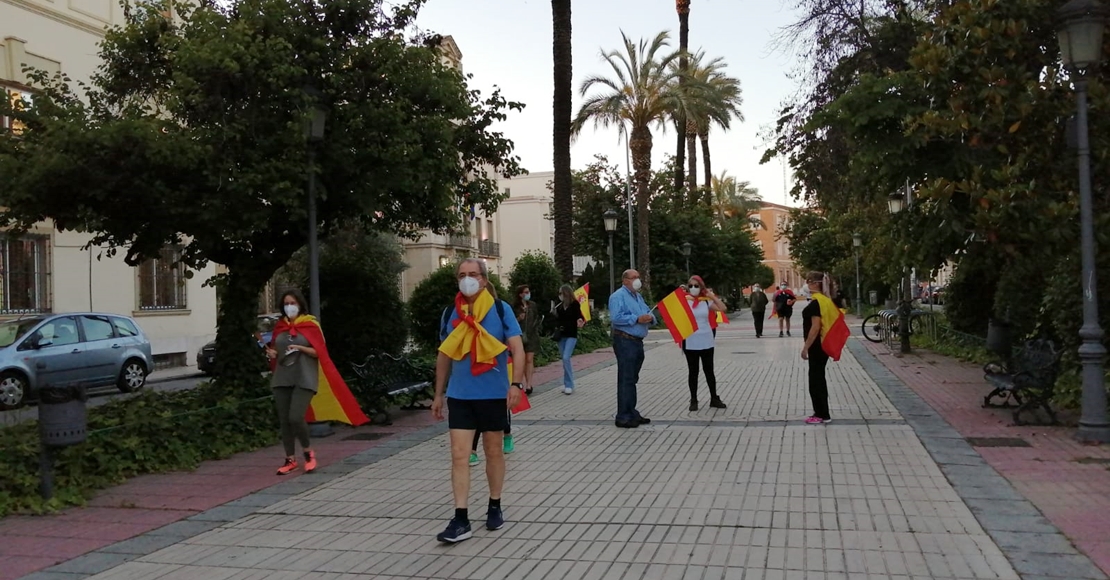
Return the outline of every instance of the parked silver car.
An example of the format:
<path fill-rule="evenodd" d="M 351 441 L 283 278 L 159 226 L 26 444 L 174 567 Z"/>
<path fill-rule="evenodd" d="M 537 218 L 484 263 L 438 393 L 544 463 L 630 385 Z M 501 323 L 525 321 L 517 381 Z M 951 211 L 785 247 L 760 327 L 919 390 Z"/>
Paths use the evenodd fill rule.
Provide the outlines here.
<path fill-rule="evenodd" d="M 88 387 L 116 385 L 121 392 L 133 392 L 145 386 L 147 376 L 154 366 L 150 343 L 134 320 L 120 315 L 96 313 L 66 313 L 49 315 L 38 315 L 0 323 L 0 409 L 18 408 L 35 396 L 36 389 L 42 385 L 79 382 Z"/>

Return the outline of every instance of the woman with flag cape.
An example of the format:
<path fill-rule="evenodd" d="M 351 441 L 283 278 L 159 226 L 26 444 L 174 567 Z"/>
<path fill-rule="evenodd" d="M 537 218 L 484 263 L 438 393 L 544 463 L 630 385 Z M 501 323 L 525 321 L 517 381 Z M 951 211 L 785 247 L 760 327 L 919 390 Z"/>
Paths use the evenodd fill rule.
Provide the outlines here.
<path fill-rule="evenodd" d="M 307 422 L 334 420 L 357 426 L 369 422 L 330 359 L 319 323 L 314 316 L 303 314 L 307 309 L 303 295 L 298 290 L 288 290 L 281 297 L 283 316 L 274 326 L 272 343 L 267 345 L 266 352 L 271 362 L 272 375 L 271 383 L 280 424 L 283 445 L 286 455 L 285 462 L 277 471 L 277 475 L 287 475 L 299 467 L 295 454 L 295 443 L 299 441 L 303 450 L 305 473 L 313 472 L 317 465 L 316 456 L 310 445 Z"/>
<path fill-rule="evenodd" d="M 828 386 L 825 371 L 829 358 L 838 362 L 850 332 L 844 320 L 844 314 L 824 292 L 825 275 L 821 272 L 810 272 L 806 278 L 807 289 L 812 299 L 802 311 L 805 340 L 800 357 L 809 362 L 809 390 L 814 410 L 813 415 L 806 419 L 806 424 L 823 424 L 831 421 L 828 399 Z"/>
<path fill-rule="evenodd" d="M 711 396 L 710 407 L 724 409 L 728 406 L 718 397 L 713 361 L 715 346 L 715 330 L 727 307 L 711 289 L 707 289 L 701 276 L 695 275 L 688 280 L 685 291 L 695 323 L 696 330 L 681 343 L 688 365 L 688 383 L 691 399 L 689 410 L 693 412 L 699 410 L 698 395 L 698 365 L 700 360 Z"/>

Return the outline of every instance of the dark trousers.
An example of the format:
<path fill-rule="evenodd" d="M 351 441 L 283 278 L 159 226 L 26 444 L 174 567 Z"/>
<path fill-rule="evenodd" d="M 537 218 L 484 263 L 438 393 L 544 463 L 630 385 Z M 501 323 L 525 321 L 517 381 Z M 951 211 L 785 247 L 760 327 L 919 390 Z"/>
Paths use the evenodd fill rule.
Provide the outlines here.
<path fill-rule="evenodd" d="M 613 340 L 614 351 L 617 363 L 617 409 L 616 420 L 622 422 L 629 422 L 637 420 L 642 416 L 636 409 L 637 399 L 637 385 L 640 371 L 645 360 L 643 340 L 636 340 L 618 335 L 614 335 Z"/>
<path fill-rule="evenodd" d="M 830 419 L 828 399 L 828 386 L 826 376 L 826 367 L 830 357 L 821 349 L 820 345 L 815 344 L 809 351 L 809 368 L 808 373 L 809 389 L 815 416 L 824 419 Z"/>
<path fill-rule="evenodd" d="M 288 457 L 293 457 L 295 453 L 295 442 L 299 441 L 303 449 L 310 448 L 309 432 L 306 420 L 306 413 L 316 392 L 292 386 L 273 387 L 274 400 L 278 416 L 282 441 L 285 452 Z"/>
<path fill-rule="evenodd" d="M 688 366 L 688 381 L 691 397 L 691 402 L 697 402 L 698 372 L 698 363 L 700 362 L 705 374 L 710 394 L 712 399 L 717 399 L 716 382 L 713 364 L 714 348 L 702 350 L 684 350 Z"/>
<path fill-rule="evenodd" d="M 752 312 L 754 322 L 755 330 L 758 337 L 762 336 L 765 318 L 765 312 L 756 312 Z"/>

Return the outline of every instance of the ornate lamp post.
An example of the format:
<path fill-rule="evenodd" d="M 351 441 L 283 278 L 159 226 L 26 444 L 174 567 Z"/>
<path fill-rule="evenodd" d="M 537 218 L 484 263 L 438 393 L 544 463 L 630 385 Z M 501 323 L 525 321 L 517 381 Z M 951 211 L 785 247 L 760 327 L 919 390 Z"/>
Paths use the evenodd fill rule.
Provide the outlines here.
<path fill-rule="evenodd" d="M 903 296 L 898 310 L 899 318 L 900 352 L 905 355 L 911 352 L 910 335 L 910 318 L 912 310 L 912 293 L 909 267 L 904 269 L 905 275 Z M 896 215 L 911 206 L 908 184 L 904 193 L 893 192 L 888 198 L 888 208 L 892 216 Z"/>
<path fill-rule="evenodd" d="M 615 292 L 615 280 L 613 240 L 615 230 L 616 232 L 618 215 L 616 211 L 610 208 L 603 213 L 603 218 L 604 228 L 608 235 L 608 254 L 610 286 L 610 295 Z"/>
<path fill-rule="evenodd" d="M 860 253 L 862 245 L 862 236 L 858 233 L 854 233 L 852 237 L 855 257 L 856 277 L 856 297 L 857 315 L 862 317 L 862 298 L 861 291 L 860 268 Z"/>
<path fill-rule="evenodd" d="M 682 246 L 682 252 L 685 257 L 686 261 L 686 269 L 687 279 L 690 275 L 690 263 L 689 259 L 691 254 L 692 244 L 688 242 L 684 242 Z"/>
<path fill-rule="evenodd" d="M 304 91 L 312 100 L 304 131 L 308 144 L 308 187 L 309 283 L 310 287 L 309 308 L 313 316 L 320 318 L 319 257 L 316 204 L 315 156 L 317 146 L 323 141 L 326 119 L 326 111 L 319 102 L 321 95 L 319 91 L 313 87 L 306 87 Z"/>
<path fill-rule="evenodd" d="M 1101 62 L 1103 35 L 1108 14 L 1107 10 L 1098 0 L 1072 0 L 1057 10 L 1057 34 L 1060 46 L 1062 62 L 1073 78 L 1077 102 L 1076 127 L 1078 158 L 1081 240 L 1083 307 L 1083 323 L 1079 332 L 1082 342 L 1078 352 L 1082 367 L 1082 412 L 1076 437 L 1082 441 L 1110 443 L 1110 422 L 1107 415 L 1107 400 L 1104 382 L 1103 360 L 1106 354 L 1102 341 L 1104 334 L 1098 319 L 1096 260 L 1096 242 L 1093 231 L 1093 209 L 1089 158 L 1090 154 L 1088 132 L 1087 73 Z"/>

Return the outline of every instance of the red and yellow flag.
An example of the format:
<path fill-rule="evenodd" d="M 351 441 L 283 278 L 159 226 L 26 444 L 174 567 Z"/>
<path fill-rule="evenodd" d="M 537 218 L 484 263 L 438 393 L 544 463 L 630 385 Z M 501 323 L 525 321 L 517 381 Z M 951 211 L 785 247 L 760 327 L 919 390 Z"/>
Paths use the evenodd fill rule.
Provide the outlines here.
<path fill-rule="evenodd" d="M 723 324 L 727 324 L 731 323 L 723 311 L 717 311 L 714 320 L 716 324 L 715 325 Z"/>
<path fill-rule="evenodd" d="M 850 334 L 850 331 L 846 324 L 843 312 L 837 308 L 831 299 L 822 293 L 814 292 L 813 297 L 819 304 L 821 315 L 821 349 L 835 361 L 839 361 L 843 349 Z"/>
<path fill-rule="evenodd" d="M 713 329 L 717 328 L 719 324 L 729 324 L 730 322 L 724 312 L 716 311 L 711 314 L 709 318 L 710 327 Z M 698 297 L 696 301 L 712 302 L 712 300 L 706 297 Z M 694 300 L 694 299 L 687 294 L 688 300 Z"/>
<path fill-rule="evenodd" d="M 587 283 L 581 287 L 574 291 L 574 295 L 579 304 L 584 320 L 588 322 L 591 320 L 591 315 L 589 303 L 589 284 Z"/>
<path fill-rule="evenodd" d="M 676 343 L 680 343 L 696 331 L 698 327 L 685 291 L 681 287 L 677 289 L 659 302 L 657 306 L 667 327 Z"/>
<path fill-rule="evenodd" d="M 329 356 L 321 329 L 315 317 L 310 315 L 300 315 L 291 323 L 284 316 L 277 322 L 273 330 L 274 338 L 283 332 L 287 332 L 292 336 L 302 333 L 316 352 L 319 364 L 317 390 L 306 413 L 306 422 L 325 421 L 336 421 L 355 426 L 363 425 L 370 422 L 340 375 Z"/>

